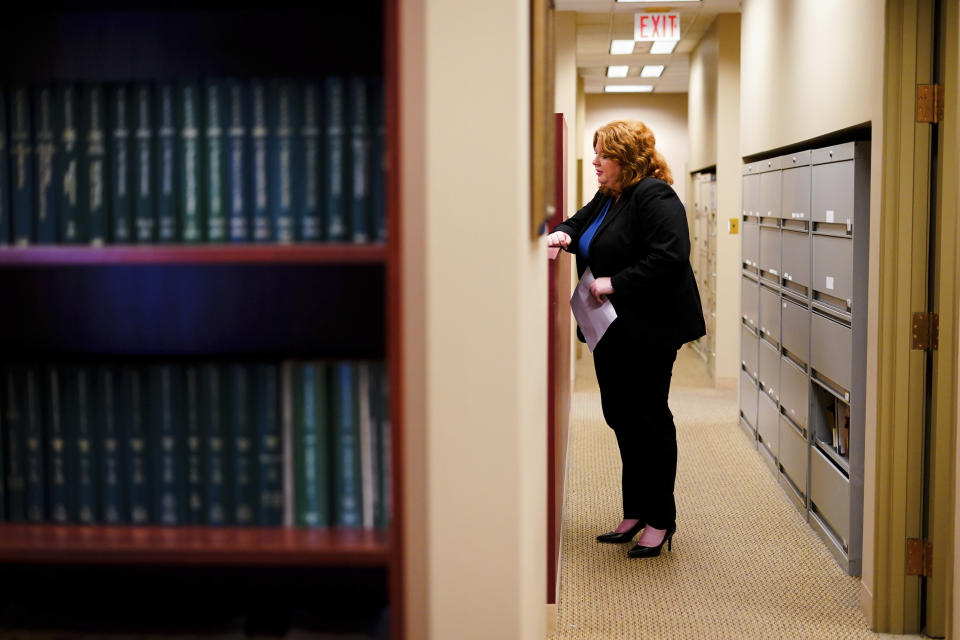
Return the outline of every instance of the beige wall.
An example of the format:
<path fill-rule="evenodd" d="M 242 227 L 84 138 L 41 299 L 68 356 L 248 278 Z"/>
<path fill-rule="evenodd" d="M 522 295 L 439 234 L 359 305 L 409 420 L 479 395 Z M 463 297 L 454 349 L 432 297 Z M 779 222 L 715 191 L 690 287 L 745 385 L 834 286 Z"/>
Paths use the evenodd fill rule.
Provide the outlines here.
<path fill-rule="evenodd" d="M 695 172 L 717 164 L 717 122 L 718 60 L 718 39 L 715 23 L 707 32 L 690 55 L 690 69 L 688 95 L 688 123 L 690 143 L 689 156 L 690 171 Z M 739 119 L 736 130 L 739 131 Z"/>
<path fill-rule="evenodd" d="M 878 273 L 880 190 L 882 135 L 882 74 L 884 55 L 884 3 L 876 0 L 777 0 L 742 0 L 741 81 L 741 155 L 751 155 L 809 139 L 861 123 L 872 122 L 871 187 L 870 274 Z M 874 515 L 876 436 L 878 286 L 875 278 L 871 278 L 868 289 L 868 334 L 864 496 L 863 605 L 870 617 L 873 597 L 868 588 L 874 578 Z"/>
<path fill-rule="evenodd" d="M 529 240 L 529 30 L 527 5 L 510 0 L 492 0 L 469 4 L 454 0 L 412 0 L 401 3 L 401 220 L 404 376 L 404 547 L 407 638 L 421 639 L 543 638 L 545 633 L 546 367 L 546 264 L 544 239 Z"/>
<path fill-rule="evenodd" d="M 659 94 L 586 94 L 584 125 L 579 149 L 583 157 L 583 199 L 589 201 L 597 191 L 596 175 L 591 164 L 594 157 L 592 141 L 594 132 L 602 125 L 617 119 L 639 119 L 651 128 L 656 138 L 656 147 L 664 157 L 674 176 L 674 187 L 681 199 L 685 200 L 688 151 L 687 115 L 687 95 L 676 93 Z"/>
<path fill-rule="evenodd" d="M 564 114 L 567 130 L 566 202 L 567 206 L 566 217 L 573 215 L 579 208 L 577 201 L 577 153 L 577 94 L 578 76 L 576 62 L 576 13 L 567 11 L 555 13 L 555 41 L 556 53 L 555 76 L 555 112 Z"/>

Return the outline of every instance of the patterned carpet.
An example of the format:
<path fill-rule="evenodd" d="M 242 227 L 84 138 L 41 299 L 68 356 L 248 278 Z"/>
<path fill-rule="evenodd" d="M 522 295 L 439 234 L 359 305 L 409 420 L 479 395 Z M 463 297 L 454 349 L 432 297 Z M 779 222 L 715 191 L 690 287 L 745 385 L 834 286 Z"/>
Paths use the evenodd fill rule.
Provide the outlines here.
<path fill-rule="evenodd" d="M 589 352 L 579 361 L 571 414 L 567 489 L 562 546 L 561 585 L 555 639 L 752 639 L 759 638 L 832 640 L 893 637 L 870 632 L 858 607 L 859 580 L 845 575 L 787 499 L 737 423 L 737 402 L 733 394 L 713 390 L 698 355 L 685 347 L 675 364 L 670 403 L 678 429 L 679 459 L 676 489 L 679 523 L 672 550 L 652 559 L 627 559 L 628 545 L 597 544 L 594 535 L 611 529 L 621 518 L 619 487 L 620 462 L 614 435 L 601 419 L 600 398 Z"/>

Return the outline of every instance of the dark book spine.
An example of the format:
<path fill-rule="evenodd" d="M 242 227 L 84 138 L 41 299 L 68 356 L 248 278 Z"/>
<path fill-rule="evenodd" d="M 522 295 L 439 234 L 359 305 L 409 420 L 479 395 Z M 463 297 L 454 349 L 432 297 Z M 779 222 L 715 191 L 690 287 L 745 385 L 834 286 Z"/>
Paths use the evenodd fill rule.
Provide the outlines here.
<path fill-rule="evenodd" d="M 45 391 L 47 463 L 47 483 L 50 520 L 57 523 L 76 522 L 75 498 L 77 488 L 75 475 L 76 453 L 75 441 L 79 412 L 78 376 L 74 368 L 51 366 L 44 372 L 47 382 Z"/>
<path fill-rule="evenodd" d="M 56 107 L 59 112 L 60 130 L 60 169 L 57 173 L 59 180 L 58 238 L 61 243 L 68 244 L 87 242 L 86 230 L 80 219 L 79 184 L 81 138 L 79 124 L 77 90 L 71 85 L 61 85 L 56 91 Z"/>
<path fill-rule="evenodd" d="M 117 380 L 115 370 L 108 366 L 99 366 L 96 371 L 95 414 L 100 429 L 99 448 L 101 479 L 99 485 L 100 521 L 106 524 L 118 524 L 126 522 L 129 509 L 126 500 L 121 448 L 125 441 L 118 418 L 119 401 Z"/>
<path fill-rule="evenodd" d="M 158 165 L 156 175 L 157 182 L 155 186 L 156 200 L 157 238 L 160 243 L 175 243 L 179 240 L 177 189 L 177 129 L 175 113 L 175 86 L 171 83 L 161 83 L 156 92 L 157 107 L 155 117 L 157 122 L 156 135 L 158 148 L 157 157 Z"/>
<path fill-rule="evenodd" d="M 349 237 L 345 201 L 345 163 L 345 120 L 344 111 L 345 93 L 343 79 L 336 77 L 330 77 L 324 80 L 324 107 L 323 112 L 324 122 L 323 143 L 325 214 L 327 227 L 326 232 L 327 239 L 334 242 L 346 241 Z"/>
<path fill-rule="evenodd" d="M 165 525 L 182 525 L 186 518 L 186 489 L 183 438 L 183 405 L 181 397 L 183 386 L 180 366 L 171 364 L 152 365 L 150 372 L 150 393 L 151 401 L 150 414 L 152 419 L 151 436 L 151 447 L 154 457 L 153 499 L 154 507 L 153 522 Z"/>
<path fill-rule="evenodd" d="M 330 472 L 329 453 L 327 364 L 320 362 L 293 363 L 292 381 L 293 385 L 293 401 L 295 525 L 307 527 L 328 527 L 331 523 L 328 479 Z"/>
<path fill-rule="evenodd" d="M 352 363 L 343 362 L 334 364 L 331 377 L 331 416 L 333 473 L 334 517 L 334 524 L 338 526 L 355 527 L 362 527 L 362 484 L 360 454 L 359 427 L 356 368 Z"/>
<path fill-rule="evenodd" d="M 319 83 L 309 82 L 302 87 L 302 125 L 300 129 L 299 154 L 299 179 L 296 184 L 299 190 L 299 238 L 305 242 L 316 242 L 322 239 L 323 224 L 320 207 L 321 189 L 320 173 L 321 169 L 320 88 Z"/>
<path fill-rule="evenodd" d="M 8 173 L 8 153 L 6 104 L 7 94 L 0 86 L 0 246 L 6 245 L 11 242 L 10 207 L 10 199 Z"/>
<path fill-rule="evenodd" d="M 92 245 L 102 245 L 105 241 L 107 233 L 107 202 L 106 139 L 103 88 L 99 85 L 88 85 L 83 88 L 81 102 L 81 125 L 83 129 L 82 136 L 80 186 L 80 216 L 84 223 L 89 241 Z"/>
<path fill-rule="evenodd" d="M 226 122 L 224 106 L 225 102 L 224 85 L 218 81 L 205 81 L 203 98 L 205 121 L 205 135 L 204 139 L 205 157 L 204 169 L 206 189 L 206 206 L 207 240 L 212 243 L 224 243 L 228 236 L 228 207 L 226 171 L 227 167 L 225 152 Z"/>
<path fill-rule="evenodd" d="M 370 176 L 370 196 L 371 232 L 373 239 L 379 242 L 386 242 L 387 236 L 386 204 L 385 199 L 387 158 L 386 153 L 386 141 L 385 110 L 383 98 L 383 78 L 375 78 L 370 81 L 370 100 L 371 160 L 372 168 Z"/>
<path fill-rule="evenodd" d="M 11 100 L 10 127 L 10 155 L 12 186 L 12 242 L 18 245 L 27 245 L 34 241 L 34 150 L 31 125 L 30 91 L 25 87 L 19 86 L 13 89 Z"/>
<path fill-rule="evenodd" d="M 294 190 L 297 158 L 294 151 L 295 136 L 297 129 L 297 106 L 296 91 L 293 83 L 285 80 L 272 80 L 269 87 L 267 119 L 269 132 L 268 143 L 268 165 L 269 205 L 274 237 L 277 242 L 284 244 L 292 243 L 295 238 L 294 212 L 296 207 L 294 200 Z"/>
<path fill-rule="evenodd" d="M 25 378 L 20 367 L 8 367 L 3 370 L 4 414 L 5 420 L 4 431 L 0 433 L 4 440 L 8 463 L 6 471 L 7 509 L 7 520 L 19 522 L 26 520 L 26 408 L 24 404 L 26 397 Z"/>
<path fill-rule="evenodd" d="M 349 180 L 350 188 L 348 201 L 348 217 L 350 221 L 351 238 L 354 243 L 368 243 L 371 236 L 370 228 L 371 224 L 369 189 L 369 176 L 371 169 L 368 111 L 367 83 L 365 77 L 355 76 L 349 79 L 349 161 L 350 165 Z"/>
<path fill-rule="evenodd" d="M 256 445 L 258 462 L 257 477 L 258 486 L 257 515 L 256 522 L 261 525 L 278 526 L 283 523 L 283 454 L 280 418 L 280 374 L 278 366 L 273 363 L 261 363 L 254 366 L 255 379 L 254 383 L 255 395 Z"/>
<path fill-rule="evenodd" d="M 230 241 L 235 242 L 248 242 L 250 238 L 250 181 L 248 177 L 249 145 L 249 128 L 248 101 L 244 84 L 235 80 L 227 82 L 228 118 L 229 122 L 226 139 L 226 185 L 228 208 Z"/>
<path fill-rule="evenodd" d="M 177 99 L 179 134 L 178 140 L 179 146 L 178 158 L 179 162 L 179 216 L 181 227 L 181 241 L 187 245 L 204 241 L 204 221 L 202 195 L 202 158 L 203 134 L 200 116 L 199 93 L 196 84 L 188 81 L 178 85 Z"/>
<path fill-rule="evenodd" d="M 200 371 L 198 365 L 190 364 L 185 367 L 185 391 L 186 463 L 186 523 L 191 524 L 204 524 L 203 480 L 202 463 L 203 459 L 202 436 L 200 417 Z"/>
<path fill-rule="evenodd" d="M 93 392 L 93 382 L 89 368 L 82 367 L 74 370 L 77 413 L 73 423 L 75 430 L 69 435 L 74 442 L 69 450 L 76 458 L 72 470 L 76 488 L 74 494 L 75 506 L 73 510 L 77 521 L 84 524 L 92 524 L 98 521 L 99 508 L 98 491 L 100 479 L 97 451 L 95 444 L 98 440 L 98 430 L 94 413 Z"/>
<path fill-rule="evenodd" d="M 244 364 L 233 364 L 228 367 L 230 384 L 230 409 L 228 422 L 232 434 L 233 490 L 234 522 L 238 525 L 251 525 L 255 520 L 257 494 L 255 485 L 256 463 L 251 415 L 250 384 L 248 366 Z"/>
<path fill-rule="evenodd" d="M 154 207 L 154 171 L 156 164 L 152 110 L 153 110 L 153 99 L 151 85 L 147 83 L 138 83 L 133 90 L 134 107 L 132 125 L 134 140 L 133 173 L 133 213 L 135 242 L 148 245 L 156 240 L 156 223 Z"/>
<path fill-rule="evenodd" d="M 55 118 L 57 114 L 53 87 L 44 87 L 38 88 L 35 94 L 34 114 L 35 172 L 35 209 L 36 213 L 35 226 L 36 241 L 41 244 L 55 244 L 57 239 L 58 195 L 56 171 L 59 165 L 57 126 Z"/>
<path fill-rule="evenodd" d="M 252 232 L 254 242 L 270 242 L 274 240 L 273 229 L 270 218 L 268 174 L 268 145 L 270 134 L 267 115 L 267 91 L 262 81 L 255 80 L 250 83 L 249 97 L 251 105 L 250 111 L 252 120 L 251 139 L 251 172 L 253 199 L 252 204 Z"/>
<path fill-rule="evenodd" d="M 203 365 L 201 372 L 201 427 L 203 435 L 203 462 L 205 523 L 211 525 L 224 525 L 233 523 L 228 487 L 229 478 L 227 462 L 227 433 L 226 428 L 227 406 L 223 380 L 225 369 L 211 363 Z"/>
<path fill-rule="evenodd" d="M 26 453 L 25 473 L 26 477 L 25 497 L 26 517 L 29 522 L 44 522 L 47 512 L 46 505 L 46 481 L 45 470 L 46 466 L 44 446 L 43 420 L 41 405 L 40 372 L 33 365 L 22 369 L 24 394 L 23 398 Z"/>
<path fill-rule="evenodd" d="M 375 479 L 376 485 L 374 511 L 374 526 L 378 528 L 386 528 L 389 522 L 390 482 L 391 466 L 390 462 L 389 397 L 389 390 L 385 363 L 379 362 L 372 366 L 371 373 L 371 411 L 374 425 L 373 432 L 375 463 Z"/>
<path fill-rule="evenodd" d="M 149 524 L 151 519 L 150 474 L 147 452 L 148 440 L 148 432 L 146 410 L 146 392 L 143 373 L 138 366 L 127 366 L 122 369 L 121 387 L 121 415 L 123 422 L 123 429 L 127 436 L 125 470 L 130 512 L 127 520 L 134 524 Z"/>
<path fill-rule="evenodd" d="M 130 243 L 133 238 L 133 204 L 134 196 L 132 182 L 134 161 L 131 152 L 131 127 L 132 121 L 130 107 L 132 103 L 130 90 L 125 84 L 110 86 L 108 93 L 109 149 L 111 215 L 110 238 L 113 243 L 124 244 Z"/>

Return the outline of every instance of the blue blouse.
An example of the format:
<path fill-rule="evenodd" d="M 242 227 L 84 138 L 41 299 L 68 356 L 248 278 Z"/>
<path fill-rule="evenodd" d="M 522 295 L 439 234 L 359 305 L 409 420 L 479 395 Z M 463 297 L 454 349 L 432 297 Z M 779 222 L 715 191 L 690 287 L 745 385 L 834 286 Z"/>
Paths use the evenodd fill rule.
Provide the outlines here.
<path fill-rule="evenodd" d="M 589 259 L 589 246 L 597 230 L 602 223 L 611 205 L 613 198 L 609 197 L 600 213 L 591 223 L 588 227 L 581 235 L 579 239 L 578 249 L 578 253 L 586 259 Z"/>

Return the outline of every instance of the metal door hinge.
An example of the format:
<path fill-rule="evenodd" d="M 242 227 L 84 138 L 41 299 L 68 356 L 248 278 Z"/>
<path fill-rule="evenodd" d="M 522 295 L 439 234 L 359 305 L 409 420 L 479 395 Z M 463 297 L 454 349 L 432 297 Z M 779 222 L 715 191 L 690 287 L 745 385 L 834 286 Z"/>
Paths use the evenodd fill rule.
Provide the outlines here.
<path fill-rule="evenodd" d="M 932 575 L 933 563 L 932 542 L 920 539 L 906 539 L 906 575 L 915 575 L 928 577 Z"/>
<path fill-rule="evenodd" d="M 915 312 L 913 315 L 913 333 L 912 350 L 937 350 L 939 339 L 939 321 L 938 314 L 929 312 Z"/>
<path fill-rule="evenodd" d="M 938 84 L 919 84 L 917 88 L 916 119 L 917 123 L 938 123 L 943 121 L 944 113 L 944 93 L 943 86 Z"/>

